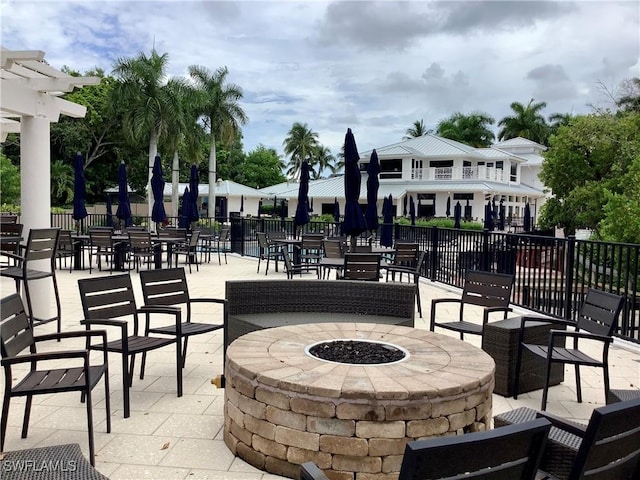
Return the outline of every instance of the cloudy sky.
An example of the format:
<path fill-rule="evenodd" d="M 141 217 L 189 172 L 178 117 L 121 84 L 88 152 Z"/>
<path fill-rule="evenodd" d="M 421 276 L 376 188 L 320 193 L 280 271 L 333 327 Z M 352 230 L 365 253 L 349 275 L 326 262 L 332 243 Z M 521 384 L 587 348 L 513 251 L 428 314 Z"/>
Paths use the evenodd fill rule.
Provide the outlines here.
<path fill-rule="evenodd" d="M 184 76 L 189 65 L 197 64 L 212 69 L 227 65 L 230 80 L 244 88 L 243 106 L 250 119 L 243 131 L 246 152 L 261 143 L 282 153 L 282 142 L 294 122 L 306 123 L 335 154 L 340 150 L 347 127 L 353 130 L 360 152 L 399 141 L 413 122 L 422 118 L 429 129 L 454 112 L 484 111 L 498 120 L 511 113 L 510 102 L 546 101 L 548 105 L 543 114 L 590 112 L 589 104 L 605 102 L 597 84 L 613 89 L 621 80 L 640 75 L 640 1 L 407 1 L 351 1 L 347 2 L 303 1 L 120 1 L 0 0 L 1 45 L 12 50 L 45 50 L 47 62 L 58 68 L 66 65 L 82 72 L 97 66 L 110 73 L 116 59 L 155 49 L 169 55 L 169 75 Z"/>

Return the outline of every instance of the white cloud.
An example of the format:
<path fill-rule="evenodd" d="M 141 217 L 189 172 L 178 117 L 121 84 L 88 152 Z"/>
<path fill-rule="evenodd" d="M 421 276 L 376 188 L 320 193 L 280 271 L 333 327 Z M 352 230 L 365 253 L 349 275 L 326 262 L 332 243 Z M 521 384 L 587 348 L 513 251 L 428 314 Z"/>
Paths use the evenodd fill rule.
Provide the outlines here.
<path fill-rule="evenodd" d="M 82 72 L 97 66 L 110 73 L 115 59 L 155 49 L 169 54 L 171 75 L 185 75 L 189 65 L 196 64 L 212 69 L 228 66 L 229 80 L 242 86 L 245 94 L 243 105 L 251 121 L 244 129 L 244 143 L 247 151 L 261 143 L 282 152 L 282 142 L 293 122 L 306 122 L 335 153 L 339 152 L 347 127 L 353 128 L 360 151 L 399 141 L 414 121 L 422 118 L 429 129 L 456 111 L 483 111 L 498 120 L 508 114 L 510 102 L 547 101 L 546 115 L 557 112 L 585 113 L 596 96 L 598 80 L 608 85 L 640 74 L 640 7 L 637 1 L 550 2 L 504 1 L 378 1 L 325 2 L 321 1 L 198 1 L 64 1 L 0 0 L 2 11 L 1 34 L 3 47 L 19 50 L 38 49 L 46 51 L 46 60 L 56 67 L 66 65 Z"/>

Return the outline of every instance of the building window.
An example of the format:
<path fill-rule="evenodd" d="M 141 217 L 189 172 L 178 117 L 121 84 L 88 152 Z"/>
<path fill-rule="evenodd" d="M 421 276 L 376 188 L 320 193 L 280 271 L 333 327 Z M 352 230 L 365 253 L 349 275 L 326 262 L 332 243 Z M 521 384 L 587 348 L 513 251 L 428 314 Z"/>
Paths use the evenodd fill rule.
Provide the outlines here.
<path fill-rule="evenodd" d="M 511 163 L 510 174 L 510 179 L 512 182 L 516 182 L 517 180 L 517 163 Z"/>
<path fill-rule="evenodd" d="M 428 165 L 432 168 L 440 168 L 453 167 L 453 160 L 443 160 L 439 161 L 430 161 Z"/>
<path fill-rule="evenodd" d="M 498 169 L 502 170 L 504 167 L 504 162 L 502 161 L 497 161 L 496 164 L 496 169 Z"/>
<path fill-rule="evenodd" d="M 389 178 L 402 178 L 402 159 L 385 159 L 380 161 L 380 179 Z"/>
<path fill-rule="evenodd" d="M 456 200 L 470 200 L 470 201 L 474 199 L 474 193 L 454 193 L 453 195 L 453 199 Z"/>

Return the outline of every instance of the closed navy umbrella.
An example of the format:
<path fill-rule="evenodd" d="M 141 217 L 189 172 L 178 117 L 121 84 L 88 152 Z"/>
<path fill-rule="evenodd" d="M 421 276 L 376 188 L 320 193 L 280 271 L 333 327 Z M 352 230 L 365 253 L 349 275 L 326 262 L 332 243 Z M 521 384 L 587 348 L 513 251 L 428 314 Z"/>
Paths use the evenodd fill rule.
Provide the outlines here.
<path fill-rule="evenodd" d="M 383 205 L 383 224 L 381 228 L 380 239 L 380 243 L 382 246 L 391 247 L 393 244 L 393 210 L 392 197 L 390 194 L 389 197 L 385 197 Z"/>
<path fill-rule="evenodd" d="M 451 198 L 450 195 L 447 199 L 446 208 L 446 214 L 447 218 L 451 216 Z"/>
<path fill-rule="evenodd" d="M 415 225 L 416 213 L 416 208 L 413 196 L 411 196 L 409 202 L 409 212 L 411 220 L 411 225 Z"/>
<path fill-rule="evenodd" d="M 505 228 L 505 218 L 506 210 L 503 199 L 501 199 L 499 205 L 499 227 L 498 225 L 499 230 L 503 231 Z"/>
<path fill-rule="evenodd" d="M 379 187 L 379 178 L 380 166 L 376 150 L 374 149 L 372 152 L 370 160 L 367 169 L 368 176 L 367 181 L 367 206 L 365 212 L 365 220 L 367 227 L 372 233 L 377 230 L 379 222 L 377 210 L 377 198 Z"/>
<path fill-rule="evenodd" d="M 284 230 L 286 227 L 286 216 L 285 205 L 285 201 L 283 198 L 281 201 L 281 208 L 280 212 L 281 218 L 281 225 Z"/>
<path fill-rule="evenodd" d="M 300 178 L 298 196 L 297 200 L 298 202 L 294 219 L 294 228 L 301 227 L 310 222 L 308 201 L 309 181 L 309 165 L 307 161 L 303 161 L 301 165 L 300 174 Z"/>
<path fill-rule="evenodd" d="M 124 161 L 122 161 L 119 167 L 118 174 L 118 206 L 116 212 L 116 217 L 124 222 L 125 227 L 132 225 L 132 218 L 129 195 L 128 192 L 128 186 L 126 168 Z"/>
<path fill-rule="evenodd" d="M 454 210 L 454 228 L 456 229 L 460 229 L 461 227 L 462 206 L 461 205 L 459 201 L 455 203 Z"/>
<path fill-rule="evenodd" d="M 258 208 L 257 217 L 260 218 L 261 216 L 261 211 L 263 203 L 261 198 L 258 203 Z"/>
<path fill-rule="evenodd" d="M 524 211 L 523 228 L 525 232 L 527 232 L 531 231 L 531 221 L 530 206 L 528 202 L 525 204 Z"/>
<path fill-rule="evenodd" d="M 164 182 L 160 156 L 156 156 L 154 162 L 151 180 L 151 186 L 154 200 L 152 208 L 152 213 L 151 217 L 153 222 L 160 223 L 165 222 L 167 217 L 163 200 L 165 181 Z"/>
<path fill-rule="evenodd" d="M 366 225 L 363 213 L 358 202 L 361 188 L 361 174 L 358 166 L 359 156 L 353 134 L 350 128 L 346 132 L 344 148 L 345 170 L 344 180 L 345 182 L 345 210 L 343 230 L 344 234 L 352 236 L 353 238 L 366 230 Z"/>
<path fill-rule="evenodd" d="M 313 212 L 313 199 L 312 197 L 309 201 L 309 198 L 307 198 L 307 202 L 309 206 L 309 212 Z"/>
<path fill-rule="evenodd" d="M 336 196 L 334 199 L 334 207 L 333 212 L 334 222 L 338 223 L 340 220 L 340 206 Z"/>
<path fill-rule="evenodd" d="M 190 214 L 189 210 L 191 209 L 192 201 L 191 193 L 190 192 L 189 187 L 185 187 L 184 194 L 183 192 L 182 200 L 181 213 L 179 219 L 179 228 L 188 228 L 190 221 Z"/>
<path fill-rule="evenodd" d="M 484 228 L 491 231 L 494 229 L 493 214 L 492 210 L 491 203 L 489 200 L 486 206 L 485 204 L 485 209 Z"/>
<path fill-rule="evenodd" d="M 242 194 L 241 196 L 240 211 L 241 213 L 244 212 L 244 197 Z"/>
<path fill-rule="evenodd" d="M 189 183 L 191 202 L 192 204 L 189 211 L 189 222 L 197 222 L 199 219 L 199 211 L 197 203 L 198 198 L 199 194 L 199 175 L 197 167 L 194 163 L 191 166 Z"/>
<path fill-rule="evenodd" d="M 74 159 L 74 188 L 73 211 L 73 219 L 77 221 L 77 226 L 79 229 L 79 221 L 87 217 L 88 215 L 85 204 L 86 187 L 84 173 L 84 160 L 81 154 L 77 153 Z"/>
<path fill-rule="evenodd" d="M 407 209 L 408 197 L 406 194 L 403 199 L 403 216 L 406 217 L 408 213 Z"/>

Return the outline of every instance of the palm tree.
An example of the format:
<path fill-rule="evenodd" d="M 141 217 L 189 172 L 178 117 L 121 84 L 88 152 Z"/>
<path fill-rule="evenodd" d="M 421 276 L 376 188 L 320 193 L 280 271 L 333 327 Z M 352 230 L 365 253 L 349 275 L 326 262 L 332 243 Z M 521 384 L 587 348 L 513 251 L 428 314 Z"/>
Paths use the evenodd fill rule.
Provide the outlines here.
<path fill-rule="evenodd" d="M 200 103 L 200 94 L 183 79 L 170 79 L 166 87 L 169 94 L 175 96 L 179 104 L 179 109 L 171 120 L 171 124 L 162 146 L 169 152 L 173 153 L 171 173 L 172 193 L 172 210 L 171 214 L 174 218 L 178 216 L 179 195 L 178 191 L 179 181 L 179 150 L 182 145 L 191 163 L 200 164 L 200 154 L 202 150 L 198 147 L 204 143 L 204 133 L 202 125 L 198 123 L 199 113 L 197 109 Z"/>
<path fill-rule="evenodd" d="M 335 173 L 335 158 L 328 147 L 321 145 L 319 145 L 314 153 L 310 164 L 311 168 L 311 175 L 313 180 L 322 178 L 322 172 L 327 168 L 333 173 Z"/>
<path fill-rule="evenodd" d="M 426 128 L 422 119 L 414 121 L 413 126 L 406 130 L 406 134 L 403 138 L 403 140 L 408 140 L 408 139 L 420 137 L 433 132 L 433 130 Z"/>
<path fill-rule="evenodd" d="M 488 147 L 496 137 L 489 127 L 495 122 L 494 118 L 483 112 L 477 112 L 467 115 L 457 112 L 439 123 L 437 127 L 437 134 L 442 137 L 450 139 L 476 147 Z"/>
<path fill-rule="evenodd" d="M 547 106 L 546 102 L 540 102 L 534 103 L 533 97 L 526 106 L 518 102 L 511 103 L 510 107 L 513 111 L 514 115 L 505 117 L 498 122 L 498 127 L 503 127 L 498 134 L 498 140 L 507 140 L 512 138 L 521 137 L 531 140 L 540 144 L 546 144 L 549 134 L 549 126 L 540 111 Z"/>
<path fill-rule="evenodd" d="M 51 195 L 54 200 L 56 205 L 67 204 L 72 203 L 74 196 L 74 169 L 72 165 L 61 160 L 56 160 L 51 163 Z"/>
<path fill-rule="evenodd" d="M 295 122 L 283 142 L 284 154 L 290 156 L 286 173 L 291 178 L 296 179 L 299 177 L 301 165 L 305 160 L 312 164 L 314 156 L 319 146 L 317 133 L 312 131 L 307 125 Z"/>
<path fill-rule="evenodd" d="M 118 81 L 113 91 L 113 101 L 120 105 L 126 105 L 123 114 L 122 126 L 126 136 L 135 141 L 147 138 L 149 142 L 147 191 L 152 192 L 150 183 L 153 163 L 158 150 L 158 139 L 168 132 L 172 120 L 179 110 L 179 101 L 166 88 L 166 71 L 168 63 L 168 53 L 160 55 L 153 49 L 149 58 L 142 52 L 133 58 L 120 58 L 116 61 L 113 72 Z M 153 199 L 148 195 L 149 212 L 151 212 Z"/>
<path fill-rule="evenodd" d="M 555 134 L 561 126 L 565 126 L 571 123 L 575 117 L 568 113 L 564 114 L 557 113 L 549 115 L 549 119 L 550 124 L 549 127 L 549 134 Z"/>
<path fill-rule="evenodd" d="M 226 142 L 233 141 L 241 126 L 247 123 L 248 117 L 239 102 L 243 97 L 243 92 L 241 87 L 235 84 L 226 82 L 228 73 L 227 67 L 222 67 L 213 72 L 203 66 L 189 66 L 189 74 L 195 82 L 197 87 L 202 93 L 201 105 L 198 109 L 204 120 L 205 126 L 209 128 L 210 136 L 209 173 L 208 177 L 209 189 L 208 205 L 209 209 L 209 216 L 215 216 L 215 193 L 217 161 L 216 156 L 216 138 Z"/>

